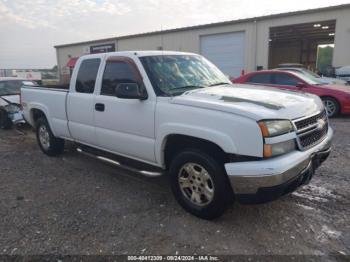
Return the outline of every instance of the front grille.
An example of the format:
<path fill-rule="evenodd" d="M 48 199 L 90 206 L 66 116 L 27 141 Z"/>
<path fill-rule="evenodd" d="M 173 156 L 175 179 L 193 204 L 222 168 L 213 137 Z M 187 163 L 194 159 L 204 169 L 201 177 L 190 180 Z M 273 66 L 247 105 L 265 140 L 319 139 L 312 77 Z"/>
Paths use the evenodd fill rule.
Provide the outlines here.
<path fill-rule="evenodd" d="M 312 132 L 306 135 L 299 137 L 300 145 L 301 145 L 303 149 L 311 147 L 319 142 L 323 140 L 323 138 L 327 135 L 328 129 L 328 125 L 326 125 L 321 129 L 319 129 Z"/>
<path fill-rule="evenodd" d="M 311 117 L 300 120 L 295 121 L 295 125 L 298 131 L 301 130 L 308 128 L 310 126 L 317 124 L 317 121 L 320 119 L 327 120 L 327 116 L 326 111 L 324 111 L 320 113 Z"/>
<path fill-rule="evenodd" d="M 297 131 L 297 139 L 298 145 L 300 150 L 305 150 L 321 142 L 326 136 L 328 132 L 328 120 L 327 115 L 325 111 L 313 116 L 299 120 L 294 120 L 294 124 Z"/>

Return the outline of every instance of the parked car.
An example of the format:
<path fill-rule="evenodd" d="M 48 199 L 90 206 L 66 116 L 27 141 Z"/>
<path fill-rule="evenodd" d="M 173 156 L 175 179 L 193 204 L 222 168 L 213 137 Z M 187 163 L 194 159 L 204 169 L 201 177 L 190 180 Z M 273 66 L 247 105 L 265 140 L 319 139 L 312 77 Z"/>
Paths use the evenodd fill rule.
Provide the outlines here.
<path fill-rule="evenodd" d="M 304 65 L 299 63 L 281 63 L 283 64 L 279 64 L 278 67 L 279 68 L 304 68 Z"/>
<path fill-rule="evenodd" d="M 310 78 L 315 78 L 316 80 L 321 82 L 325 84 L 330 84 L 345 85 L 349 84 L 345 81 L 341 79 L 329 77 L 321 76 L 309 70 L 304 68 L 299 68 L 287 67 L 285 68 L 275 68 L 275 70 L 284 70 L 288 71 L 297 72 L 301 73 Z"/>
<path fill-rule="evenodd" d="M 37 84 L 32 81 L 28 81 L 24 79 L 12 77 L 0 77 L 0 128 L 7 129 L 11 128 L 13 124 L 23 123 L 24 121 L 20 107 L 20 89 L 22 85 L 33 86 Z"/>
<path fill-rule="evenodd" d="M 25 118 L 36 130 L 37 141 L 42 151 L 51 157 L 63 153 L 65 140 L 76 142 L 80 152 L 148 176 L 169 175 L 173 194 L 183 208 L 201 218 L 210 219 L 220 216 L 234 199 L 244 203 L 261 203 L 273 200 L 310 181 L 315 169 L 329 156 L 333 132 L 329 125 L 324 106 L 318 96 L 255 86 L 250 88 L 242 85 L 232 85 L 222 72 L 203 57 L 193 54 L 176 52 L 138 51 L 87 55 L 79 58 L 73 72 L 69 91 L 62 89 L 35 88 L 28 86 L 22 87 L 22 102 Z"/>
<path fill-rule="evenodd" d="M 345 81 L 350 85 L 350 66 L 342 66 L 344 67 L 337 68 L 335 71 L 336 76 L 341 79 Z"/>
<path fill-rule="evenodd" d="M 281 70 L 263 70 L 265 71 L 260 71 L 249 73 L 234 80 L 233 83 L 243 83 L 255 85 L 262 85 L 277 88 L 303 92 L 318 95 L 322 100 L 326 108 L 327 113 L 329 117 L 333 117 L 339 114 L 350 114 L 350 88 L 343 85 L 328 85 L 316 79 L 301 73 Z"/>

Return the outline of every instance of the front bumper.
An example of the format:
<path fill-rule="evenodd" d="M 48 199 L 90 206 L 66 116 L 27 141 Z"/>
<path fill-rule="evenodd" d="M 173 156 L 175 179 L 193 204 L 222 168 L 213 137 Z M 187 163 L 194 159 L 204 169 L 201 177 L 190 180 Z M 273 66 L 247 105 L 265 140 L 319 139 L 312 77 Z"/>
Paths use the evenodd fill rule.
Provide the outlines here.
<path fill-rule="evenodd" d="M 10 118 L 13 123 L 13 124 L 17 125 L 16 124 L 26 123 L 25 122 L 23 115 L 23 111 L 19 111 L 19 112 L 12 113 L 8 113 L 9 118 Z"/>
<path fill-rule="evenodd" d="M 331 150 L 331 143 L 333 135 L 333 130 L 329 128 L 327 136 L 322 142 L 310 149 L 305 151 L 296 151 L 282 156 L 267 160 L 230 163 L 225 164 L 225 168 L 227 173 L 233 190 L 238 201 L 242 203 L 262 203 L 270 201 L 295 190 L 299 186 L 309 182 L 314 172 L 328 156 Z"/>

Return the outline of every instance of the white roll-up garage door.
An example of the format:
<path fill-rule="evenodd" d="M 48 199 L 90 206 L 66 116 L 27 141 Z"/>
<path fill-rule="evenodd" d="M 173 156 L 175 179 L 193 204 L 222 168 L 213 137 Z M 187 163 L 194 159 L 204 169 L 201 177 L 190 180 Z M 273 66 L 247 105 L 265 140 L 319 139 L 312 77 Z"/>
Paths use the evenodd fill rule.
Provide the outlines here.
<path fill-rule="evenodd" d="M 205 35 L 200 37 L 200 48 L 201 54 L 217 66 L 227 75 L 235 77 L 239 76 L 244 68 L 245 60 L 245 32 L 236 32 L 234 33 L 229 33 L 210 35 Z"/>

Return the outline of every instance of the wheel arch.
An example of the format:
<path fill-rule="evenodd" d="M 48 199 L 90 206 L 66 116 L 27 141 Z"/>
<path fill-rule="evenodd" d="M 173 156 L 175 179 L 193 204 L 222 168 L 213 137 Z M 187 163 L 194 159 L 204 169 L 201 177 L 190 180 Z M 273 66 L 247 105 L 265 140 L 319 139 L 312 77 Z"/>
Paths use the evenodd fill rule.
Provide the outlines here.
<path fill-rule="evenodd" d="M 195 148 L 211 154 L 218 158 L 223 164 L 229 161 L 228 154 L 216 143 L 212 141 L 206 139 L 200 138 L 185 134 L 169 134 L 164 138 L 163 142 L 161 160 L 162 165 L 167 169 L 169 168 L 171 161 L 175 155 L 183 149 L 188 148 Z"/>
<path fill-rule="evenodd" d="M 38 119 L 42 117 L 44 117 L 47 121 L 52 132 L 54 133 L 50 119 L 50 115 L 48 114 L 48 110 L 44 107 L 36 105 L 30 108 L 29 113 L 30 124 L 35 128 L 36 128 L 36 124 Z"/>
<path fill-rule="evenodd" d="M 334 97 L 336 96 L 328 95 L 321 95 L 320 98 L 323 102 L 324 97 L 325 98 L 329 98 L 335 100 L 336 104 L 337 102 L 338 108 L 338 113 L 341 113 L 342 109 L 341 103 L 338 98 Z"/>
<path fill-rule="evenodd" d="M 322 95 L 320 96 L 321 100 L 324 98 L 329 98 L 333 99 L 340 105 L 339 99 L 334 96 L 330 95 Z"/>

